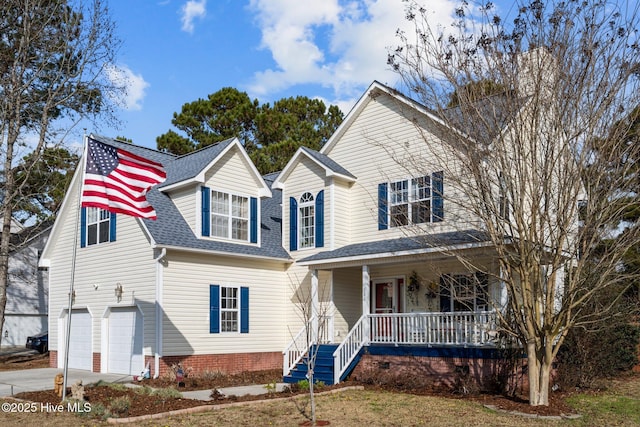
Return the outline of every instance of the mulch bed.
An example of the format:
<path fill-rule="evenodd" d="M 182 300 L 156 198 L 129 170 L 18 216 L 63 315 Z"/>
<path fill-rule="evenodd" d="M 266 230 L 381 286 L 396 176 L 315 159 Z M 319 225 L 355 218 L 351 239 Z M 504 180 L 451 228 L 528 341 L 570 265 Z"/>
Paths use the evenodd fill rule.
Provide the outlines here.
<path fill-rule="evenodd" d="M 107 408 L 118 399 L 128 398 L 129 402 L 125 411 L 123 404 L 117 406 L 124 409 L 117 411 L 111 410 L 114 417 L 129 417 L 159 413 L 205 405 L 207 403 L 199 400 L 172 398 L 168 398 L 164 399 L 158 396 L 152 396 L 137 392 L 132 389 L 121 390 L 107 386 L 98 386 L 94 387 L 85 387 L 85 401 L 90 403 L 92 408 L 92 412 L 96 410 L 97 404 L 100 404 Z M 60 404 L 61 398 L 52 390 L 20 393 L 15 396 L 16 398 L 39 403 L 50 403 L 54 405 Z M 72 396 L 69 391 L 68 396 Z"/>
<path fill-rule="evenodd" d="M 180 391 L 203 390 L 212 390 L 213 401 L 205 401 L 145 394 L 132 389 L 121 390 L 117 388 L 106 386 L 85 386 L 85 398 L 92 406 L 101 404 L 109 408 L 115 399 L 126 397 L 130 400 L 127 410 L 113 411 L 113 416 L 126 417 L 160 413 L 199 406 L 226 403 L 238 401 L 246 401 L 285 397 L 307 392 L 295 389 L 280 393 L 268 393 L 258 396 L 221 396 L 216 389 L 233 386 L 256 384 L 267 384 L 281 381 L 281 370 L 251 372 L 235 375 L 208 375 L 204 377 L 193 376 L 185 378 L 183 387 L 178 387 L 174 379 L 168 377 L 144 380 L 136 383 L 157 389 L 174 388 Z M 566 398 L 572 393 L 564 392 L 551 392 L 549 398 L 549 406 L 530 406 L 524 396 L 507 396 L 487 394 L 454 394 L 447 390 L 419 389 L 411 389 L 388 386 L 369 385 L 365 388 L 424 395 L 428 395 L 446 398 L 471 400 L 506 411 L 543 416 L 558 416 L 575 414 L 574 410 L 566 403 Z M 61 399 L 51 390 L 21 393 L 15 397 L 29 401 L 59 404 Z M 360 384 L 351 380 L 335 386 L 325 387 L 317 391 L 326 391 L 331 389 Z"/>
<path fill-rule="evenodd" d="M 139 382 L 134 383 L 144 385 L 154 388 L 166 388 L 171 387 L 176 388 L 180 391 L 187 391 L 222 388 L 227 387 L 248 385 L 261 384 L 268 384 L 282 381 L 282 369 L 277 370 L 270 370 L 250 372 L 246 372 L 232 375 L 228 375 L 215 373 L 188 376 L 183 380 L 183 384 L 179 387 L 176 381 L 172 376 L 165 376 L 154 379 L 145 379 Z"/>

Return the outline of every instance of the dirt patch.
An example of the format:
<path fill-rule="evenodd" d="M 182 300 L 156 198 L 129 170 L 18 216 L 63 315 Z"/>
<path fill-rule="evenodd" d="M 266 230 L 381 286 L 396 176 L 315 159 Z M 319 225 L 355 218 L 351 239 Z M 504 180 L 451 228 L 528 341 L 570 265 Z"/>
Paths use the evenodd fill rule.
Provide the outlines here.
<path fill-rule="evenodd" d="M 36 353 L 17 353 L 19 354 L 6 355 L 0 356 L 0 371 L 19 370 L 41 368 L 49 368 L 49 353 L 42 354 Z"/>

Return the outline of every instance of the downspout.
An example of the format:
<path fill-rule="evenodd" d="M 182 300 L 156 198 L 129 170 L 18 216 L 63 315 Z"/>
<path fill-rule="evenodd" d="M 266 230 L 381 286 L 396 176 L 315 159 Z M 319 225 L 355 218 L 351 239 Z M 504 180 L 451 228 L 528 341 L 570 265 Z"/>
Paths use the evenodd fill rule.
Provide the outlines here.
<path fill-rule="evenodd" d="M 166 256 L 166 248 L 162 248 L 159 255 L 155 258 L 156 264 L 156 284 L 155 307 L 155 335 L 156 333 L 155 341 L 154 364 L 154 378 L 158 378 L 160 369 L 160 358 L 162 354 L 162 343 L 163 329 L 162 325 L 163 319 L 163 283 L 164 259 Z"/>

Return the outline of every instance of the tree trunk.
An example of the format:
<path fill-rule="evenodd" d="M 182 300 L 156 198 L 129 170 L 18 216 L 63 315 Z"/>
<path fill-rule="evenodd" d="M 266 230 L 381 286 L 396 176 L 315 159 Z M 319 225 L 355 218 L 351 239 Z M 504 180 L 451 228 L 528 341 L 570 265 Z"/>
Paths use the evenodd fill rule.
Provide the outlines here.
<path fill-rule="evenodd" d="M 4 324 L 7 299 L 9 260 L 10 239 L 11 235 L 10 231 L 12 216 L 11 207 L 6 203 L 2 210 L 2 232 L 0 236 L 0 343 L 1 345 L 3 333 L 2 335 Z"/>
<path fill-rule="evenodd" d="M 549 396 L 550 374 L 552 365 L 545 356 L 546 352 L 542 349 L 537 349 L 535 343 L 529 343 L 527 347 L 529 391 L 529 401 L 531 406 L 548 406 L 549 402 Z"/>

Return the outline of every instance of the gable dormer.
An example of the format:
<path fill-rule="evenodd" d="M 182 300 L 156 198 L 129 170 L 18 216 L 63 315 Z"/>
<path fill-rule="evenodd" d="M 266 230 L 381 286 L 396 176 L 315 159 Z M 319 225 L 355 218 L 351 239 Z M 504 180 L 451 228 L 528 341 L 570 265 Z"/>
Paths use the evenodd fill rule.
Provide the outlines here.
<path fill-rule="evenodd" d="M 346 189 L 356 181 L 356 177 L 329 157 L 318 152 L 305 147 L 300 147 L 274 182 L 273 188 L 283 190 L 283 246 L 292 251 L 330 247 L 334 246 L 336 229 L 335 217 L 338 204 L 342 205 L 346 197 Z M 343 217 L 340 221 L 345 222 Z"/>
<path fill-rule="evenodd" d="M 238 139 L 234 138 L 217 143 L 176 159 L 168 168 L 169 181 L 158 189 L 169 196 L 188 224 L 197 239 L 214 240 L 236 243 L 258 244 L 260 240 L 260 225 L 261 199 L 271 197 L 271 191 L 251 161 Z"/>

